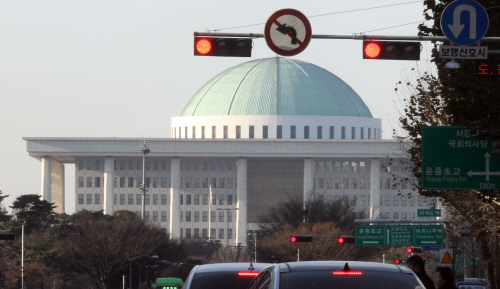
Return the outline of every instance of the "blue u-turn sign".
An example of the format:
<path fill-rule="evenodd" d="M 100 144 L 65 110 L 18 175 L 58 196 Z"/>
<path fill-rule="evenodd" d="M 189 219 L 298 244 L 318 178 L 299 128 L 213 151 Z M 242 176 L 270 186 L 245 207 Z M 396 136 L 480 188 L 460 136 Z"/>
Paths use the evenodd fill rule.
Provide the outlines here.
<path fill-rule="evenodd" d="M 479 41 L 487 33 L 489 22 L 488 16 L 486 11 L 478 2 L 470 0 L 456 0 L 448 5 L 444 10 L 441 17 L 441 28 L 445 36 L 454 43 L 460 45 L 470 45 Z"/>

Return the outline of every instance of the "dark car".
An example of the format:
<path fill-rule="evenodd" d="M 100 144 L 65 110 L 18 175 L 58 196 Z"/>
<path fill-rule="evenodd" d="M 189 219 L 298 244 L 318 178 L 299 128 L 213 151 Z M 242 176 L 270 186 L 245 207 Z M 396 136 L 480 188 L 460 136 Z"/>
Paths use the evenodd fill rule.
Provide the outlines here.
<path fill-rule="evenodd" d="M 252 282 L 248 289 L 362 289 L 423 289 L 425 288 L 412 271 L 408 267 L 389 264 L 370 262 L 348 261 L 308 261 L 304 262 L 295 262 L 275 264 L 269 266 L 261 271 L 257 277 Z"/>
<path fill-rule="evenodd" d="M 241 288 L 245 289 L 258 274 L 264 268 L 272 264 L 266 263 L 220 263 L 218 264 L 212 264 L 198 265 L 193 268 L 184 283 L 182 289 L 226 289 Z"/>

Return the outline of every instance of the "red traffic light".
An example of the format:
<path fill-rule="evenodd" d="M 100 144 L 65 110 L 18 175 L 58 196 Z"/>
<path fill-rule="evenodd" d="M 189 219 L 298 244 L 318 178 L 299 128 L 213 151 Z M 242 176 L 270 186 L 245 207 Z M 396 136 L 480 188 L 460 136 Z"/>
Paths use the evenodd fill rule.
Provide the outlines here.
<path fill-rule="evenodd" d="M 198 53 L 204 55 L 209 54 L 212 49 L 212 43 L 208 39 L 202 38 L 197 40 L 195 44 L 195 48 Z"/>
<path fill-rule="evenodd" d="M 293 235 L 290 239 L 291 242 L 296 242 L 297 240 L 298 239 L 294 236 Z"/>
<path fill-rule="evenodd" d="M 407 248 L 406 252 L 407 250 L 407 253 L 412 253 L 413 251 L 413 249 L 411 248 Z"/>
<path fill-rule="evenodd" d="M 342 244 L 343 243 L 345 242 L 345 239 L 341 237 L 338 238 L 338 243 Z"/>
<path fill-rule="evenodd" d="M 291 236 L 290 239 L 291 242 L 312 242 L 313 236 Z"/>
<path fill-rule="evenodd" d="M 380 43 L 374 42 L 369 42 L 365 44 L 364 49 L 364 53 L 367 57 L 372 58 L 377 58 L 380 54 L 382 50 Z"/>
<path fill-rule="evenodd" d="M 400 263 L 400 260 L 395 260 L 395 263 Z"/>

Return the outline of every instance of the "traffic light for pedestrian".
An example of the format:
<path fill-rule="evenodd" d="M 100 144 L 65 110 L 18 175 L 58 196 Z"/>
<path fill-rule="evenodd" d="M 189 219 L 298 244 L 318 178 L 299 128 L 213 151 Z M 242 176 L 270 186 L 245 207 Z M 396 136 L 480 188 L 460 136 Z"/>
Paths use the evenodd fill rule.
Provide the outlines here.
<path fill-rule="evenodd" d="M 248 38 L 226 38 L 204 37 L 194 37 L 194 56 L 212 56 L 235 57 L 251 57 L 252 45 L 252 39 Z"/>
<path fill-rule="evenodd" d="M 290 239 L 291 242 L 312 242 L 312 240 L 313 236 L 291 236 Z"/>
<path fill-rule="evenodd" d="M 420 42 L 412 42 L 390 41 L 363 41 L 363 59 L 374 59 L 397 60 L 420 60 L 420 55 L 421 47 Z"/>
<path fill-rule="evenodd" d="M 355 237 L 350 236 L 348 237 L 338 237 L 337 241 L 339 244 L 350 243 L 355 243 Z"/>
<path fill-rule="evenodd" d="M 0 240 L 14 240 L 15 238 L 15 234 L 13 233 L 0 233 Z"/>
<path fill-rule="evenodd" d="M 398 264 L 404 264 L 405 262 L 405 260 L 403 259 L 399 259 L 395 260 L 395 263 Z"/>

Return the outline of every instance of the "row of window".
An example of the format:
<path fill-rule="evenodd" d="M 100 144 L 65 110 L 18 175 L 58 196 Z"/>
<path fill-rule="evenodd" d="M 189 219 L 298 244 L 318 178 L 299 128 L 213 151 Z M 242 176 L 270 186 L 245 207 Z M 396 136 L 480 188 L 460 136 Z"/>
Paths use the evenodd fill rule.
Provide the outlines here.
<path fill-rule="evenodd" d="M 372 139 L 372 128 L 368 128 L 360 127 L 358 131 L 356 127 L 351 127 L 351 139 L 356 139 L 359 130 L 359 139 Z M 188 138 L 188 126 L 184 127 L 173 127 L 173 138 L 182 138 L 182 132 L 185 138 Z M 283 139 L 283 126 L 279 124 L 276 128 L 276 139 Z M 324 131 L 323 126 L 316 126 L 316 138 L 319 139 L 327 138 L 322 136 Z M 262 128 L 262 139 L 269 139 L 269 126 L 264 125 Z M 292 125 L 290 128 L 290 139 L 294 139 L 297 138 L 297 126 Z M 310 139 L 310 126 L 303 126 L 303 139 Z M 328 132 L 328 139 L 335 139 L 335 126 L 329 126 Z M 255 138 L 255 126 L 248 126 L 248 134 L 250 139 Z M 229 139 L 229 126 L 223 126 L 223 139 Z M 235 126 L 235 133 L 236 139 L 241 139 L 241 126 Z M 346 127 L 342 125 L 340 133 L 340 139 L 346 139 Z M 212 125 L 211 134 L 211 138 L 217 138 L 217 127 Z M 192 126 L 191 133 L 191 138 L 197 138 L 197 131 L 196 126 Z M 207 138 L 205 131 L 205 126 L 200 126 L 200 134 L 201 138 Z M 380 132 L 375 128 L 373 128 L 373 139 L 377 139 L 380 138 L 379 134 Z"/>
<path fill-rule="evenodd" d="M 198 228 L 190 229 L 192 228 L 186 228 L 185 231 L 185 237 L 184 235 L 184 231 L 182 227 L 180 232 L 181 236 L 180 235 L 181 239 L 189 239 L 193 238 L 196 239 L 200 238 L 204 239 L 208 239 L 208 229 L 201 229 L 201 236 L 200 235 L 200 229 Z M 210 239 L 213 240 L 219 239 L 221 240 L 225 239 L 225 230 L 223 229 L 219 229 L 218 239 L 216 235 L 217 229 L 212 228 L 210 231 Z M 229 228 L 227 231 L 228 237 L 228 239 L 233 239 L 233 229 Z"/>
<path fill-rule="evenodd" d="M 218 161 L 214 160 L 210 161 L 192 161 L 186 160 L 184 161 L 180 161 L 180 170 L 183 171 L 188 171 L 192 170 L 196 171 L 200 170 L 207 171 L 210 169 L 210 171 L 232 171 L 235 166 L 235 165 L 234 161 L 230 160 L 223 161 L 225 160 Z"/>
<path fill-rule="evenodd" d="M 313 178 L 313 189 L 333 189 L 370 189 L 370 179 L 360 178 L 334 178 Z M 396 180 L 389 178 L 380 178 L 380 189 L 390 189 L 394 188 L 401 189 L 408 189 L 408 181 L 405 179 L 396 179 Z M 332 185 L 332 180 L 336 181 Z"/>
<path fill-rule="evenodd" d="M 209 177 L 193 177 L 195 178 L 187 177 L 186 178 L 180 177 L 180 188 L 208 188 L 209 184 Z M 225 178 L 218 178 L 214 177 L 210 179 L 210 184 L 211 188 L 237 188 L 236 179 L 231 177 Z"/>
<path fill-rule="evenodd" d="M 153 215 L 151 221 L 154 222 L 158 222 L 159 220 L 159 212 L 157 211 L 153 211 Z M 160 222 L 167 222 L 167 211 L 161 211 L 161 217 Z M 145 211 L 144 214 L 144 219 L 148 221 L 151 217 L 151 212 L 149 211 Z M 142 212 L 140 211 L 136 211 L 136 215 L 141 218 L 142 218 Z"/>
<path fill-rule="evenodd" d="M 335 167 L 335 172 L 366 172 L 367 168 L 366 163 L 363 161 L 358 162 L 354 161 L 314 161 L 313 164 L 314 171 L 325 171 L 332 172 Z"/>
<path fill-rule="evenodd" d="M 180 221 L 184 223 L 184 216 L 185 218 L 185 222 L 200 222 L 200 211 L 193 211 L 195 212 L 187 211 L 185 212 L 181 211 L 180 214 Z M 202 211 L 201 214 L 201 222 L 208 222 L 208 211 Z M 210 222 L 217 222 L 217 212 L 215 211 L 211 211 L 210 214 Z M 224 211 L 219 211 L 218 218 L 218 222 L 225 222 L 225 215 L 226 215 Z M 233 223 L 233 212 L 229 210 L 227 210 L 227 222 L 231 223 L 232 221 Z"/>
<path fill-rule="evenodd" d="M 416 219 L 416 213 L 414 212 L 408 212 L 410 213 L 404 212 L 392 212 L 392 219 Z M 381 212 L 380 214 L 380 218 L 383 219 L 391 219 L 391 212 Z M 436 217 L 426 217 L 425 218 L 433 219 Z M 418 217 L 418 219 L 424 219 L 424 217 Z"/>
<path fill-rule="evenodd" d="M 407 206 L 407 204 L 410 206 L 415 206 L 415 201 L 417 198 L 413 197 L 393 195 L 392 196 L 392 206 Z M 434 199 L 422 196 L 418 196 L 418 202 L 418 206 L 424 206 L 428 207 L 432 205 L 432 203 L 436 201 Z M 380 206 L 391 206 L 391 195 L 383 195 L 385 196 L 380 196 Z"/>
<path fill-rule="evenodd" d="M 128 170 L 142 170 L 143 162 L 142 160 L 132 161 L 134 160 L 121 160 L 119 161 L 114 161 L 114 169 L 126 170 L 128 167 Z M 87 160 L 86 165 L 84 160 L 78 160 L 78 170 L 96 170 L 96 171 L 101 169 L 100 160 Z M 157 161 L 158 160 L 152 161 L 146 160 L 145 165 L 145 170 L 151 170 L 151 163 L 153 164 L 152 167 L 153 170 L 167 170 L 168 166 L 167 160 Z"/>
<path fill-rule="evenodd" d="M 219 201 L 219 205 L 232 205 L 237 203 L 237 195 L 234 195 L 234 199 L 233 200 L 233 195 L 229 194 L 230 195 L 218 194 L 219 197 L 217 199 L 217 194 L 212 194 L 211 199 L 211 204 L 213 205 L 217 205 L 217 200 Z M 192 195 L 190 194 L 186 194 L 185 197 L 185 205 L 200 205 L 200 194 L 196 194 Z M 208 205 L 209 201 L 209 195 L 207 194 L 202 194 L 201 197 L 201 205 Z M 184 196 L 182 193 L 180 196 L 180 205 L 184 205 Z M 227 198 L 227 203 L 225 204 L 226 196 Z"/>
<path fill-rule="evenodd" d="M 131 194 L 125 195 L 127 194 L 114 194 L 113 202 L 116 206 L 118 203 L 118 196 L 119 198 L 119 204 L 122 205 L 128 204 L 129 205 L 134 205 L 134 198 L 136 205 L 142 205 L 142 200 L 143 194 L 137 194 Z M 167 194 L 145 194 L 144 198 L 144 202 L 147 206 L 151 204 L 151 195 L 152 197 L 152 204 L 155 205 L 161 204 L 162 205 L 167 205 Z M 101 205 L 101 194 L 86 194 L 86 203 L 84 194 L 78 194 L 78 204 L 82 205 L 83 204 L 90 204 Z M 159 196 L 161 197 L 159 200 Z"/>

